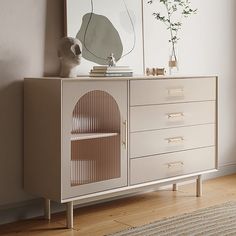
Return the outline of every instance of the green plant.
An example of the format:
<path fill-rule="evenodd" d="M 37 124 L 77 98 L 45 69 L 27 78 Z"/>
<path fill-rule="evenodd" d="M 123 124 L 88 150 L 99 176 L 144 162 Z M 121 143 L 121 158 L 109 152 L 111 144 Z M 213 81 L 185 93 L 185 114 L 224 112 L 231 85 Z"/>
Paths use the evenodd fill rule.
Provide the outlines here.
<path fill-rule="evenodd" d="M 166 14 L 163 14 L 159 12 L 154 12 L 153 14 L 156 20 L 163 22 L 167 27 L 167 31 L 168 29 L 170 33 L 170 36 L 169 43 L 171 43 L 171 59 L 172 57 L 174 61 L 177 61 L 176 49 L 176 45 L 179 39 L 178 37 L 178 33 L 182 26 L 182 19 L 185 18 L 189 17 L 191 15 L 196 13 L 198 9 L 195 9 L 191 8 L 191 2 L 188 0 L 152 0 L 148 1 L 148 4 L 152 4 L 154 1 L 158 1 L 158 2 L 163 5 L 166 10 Z"/>

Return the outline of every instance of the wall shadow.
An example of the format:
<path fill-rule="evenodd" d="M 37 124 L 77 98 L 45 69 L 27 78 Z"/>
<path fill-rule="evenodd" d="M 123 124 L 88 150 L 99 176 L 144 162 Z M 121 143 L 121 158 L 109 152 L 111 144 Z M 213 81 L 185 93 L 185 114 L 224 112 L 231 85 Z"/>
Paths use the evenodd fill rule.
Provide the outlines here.
<path fill-rule="evenodd" d="M 0 185 L 2 190 L 1 193 L 0 205 L 5 204 L 4 200 L 9 202 L 14 201 L 17 195 L 19 202 L 22 198 L 23 200 L 31 198 L 24 192 L 23 187 L 23 176 L 22 172 L 23 168 L 23 78 L 16 78 L 15 71 L 20 71 L 21 64 L 19 63 L 20 59 L 16 57 L 14 60 L 4 61 L 0 61 L 1 80 L 0 93 L 0 108 L 1 112 L 0 119 L 0 141 L 1 145 L 0 154 L 1 159 L 0 172 Z"/>
<path fill-rule="evenodd" d="M 47 0 L 46 10 L 46 14 L 45 37 L 44 58 L 44 76 L 58 76 L 59 72 L 60 65 L 59 60 L 57 54 L 57 50 L 58 44 L 60 40 L 64 35 L 64 0 Z"/>

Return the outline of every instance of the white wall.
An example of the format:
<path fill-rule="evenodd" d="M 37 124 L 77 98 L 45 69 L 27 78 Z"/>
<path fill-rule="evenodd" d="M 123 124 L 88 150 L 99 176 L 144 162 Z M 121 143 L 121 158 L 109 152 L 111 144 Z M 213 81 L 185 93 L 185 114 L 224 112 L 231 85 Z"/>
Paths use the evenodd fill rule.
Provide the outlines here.
<path fill-rule="evenodd" d="M 58 66 L 56 47 L 58 40 L 62 35 L 63 23 L 63 0 L 19 0 L 0 0 L 0 27 L 1 31 L 0 36 L 0 176 L 0 205 L 8 204 L 23 201 L 30 198 L 23 190 L 23 134 L 23 78 L 29 76 L 42 76 L 44 73 L 49 74 L 57 74 Z"/>
<path fill-rule="evenodd" d="M 56 52 L 58 40 L 63 34 L 63 0 L 0 0 L 0 7 L 0 108 L 1 112 L 0 117 L 0 205 L 10 204 L 23 201 L 31 198 L 23 190 L 22 186 L 23 138 L 23 78 L 29 76 L 56 75 L 58 71 L 58 62 Z M 236 96 L 235 90 L 236 86 L 235 70 L 236 60 L 236 29 L 236 0 L 191 0 L 200 11 L 185 23 L 179 46 L 180 66 L 181 73 L 202 74 L 218 74 L 220 79 L 220 160 L 221 166 L 236 162 L 236 107 L 234 103 Z M 146 65 L 151 66 L 166 66 L 168 57 L 167 34 L 163 26 L 153 20 L 151 6 L 145 5 L 145 13 L 148 20 L 146 35 L 148 35 L 145 42 L 150 47 L 146 49 Z"/>

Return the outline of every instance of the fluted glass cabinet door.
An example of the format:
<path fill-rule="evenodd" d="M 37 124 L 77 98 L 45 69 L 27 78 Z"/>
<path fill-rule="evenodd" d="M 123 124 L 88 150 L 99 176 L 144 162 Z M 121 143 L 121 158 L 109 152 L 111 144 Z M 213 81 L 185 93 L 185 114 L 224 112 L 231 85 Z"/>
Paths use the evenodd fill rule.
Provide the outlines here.
<path fill-rule="evenodd" d="M 91 83 L 90 82 L 69 80 L 63 81 L 62 92 L 62 160 L 61 164 L 62 182 L 62 198 L 65 199 L 71 197 L 94 193 L 119 187 L 127 186 L 127 115 L 127 81 L 116 81 L 107 82 L 99 81 Z"/>

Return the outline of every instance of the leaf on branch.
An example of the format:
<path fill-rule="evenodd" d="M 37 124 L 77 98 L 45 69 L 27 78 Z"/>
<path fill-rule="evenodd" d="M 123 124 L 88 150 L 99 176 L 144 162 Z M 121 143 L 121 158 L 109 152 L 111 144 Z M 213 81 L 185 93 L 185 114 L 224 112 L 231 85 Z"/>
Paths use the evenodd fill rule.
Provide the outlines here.
<path fill-rule="evenodd" d="M 181 15 L 185 18 L 189 17 L 190 15 L 195 14 L 197 13 L 197 9 L 195 9 L 191 8 L 191 4 L 190 0 L 156 0 L 157 1 L 165 6 L 167 12 L 167 16 L 163 15 L 159 12 L 157 12 L 153 13 L 154 17 L 159 21 L 163 22 L 167 26 L 167 30 L 171 31 L 170 32 L 171 38 L 169 41 L 170 43 L 175 44 L 178 42 L 179 38 L 177 38 L 177 34 L 180 29 L 181 29 L 182 25 L 182 24 L 181 20 L 173 20 L 174 19 L 179 15 L 179 19 L 181 19 Z M 155 1 L 155 0 L 150 0 L 146 3 L 151 4 Z"/>
<path fill-rule="evenodd" d="M 163 22 L 167 22 L 169 20 L 164 16 L 160 15 L 160 13 L 153 13 L 154 17 L 158 20 Z"/>

